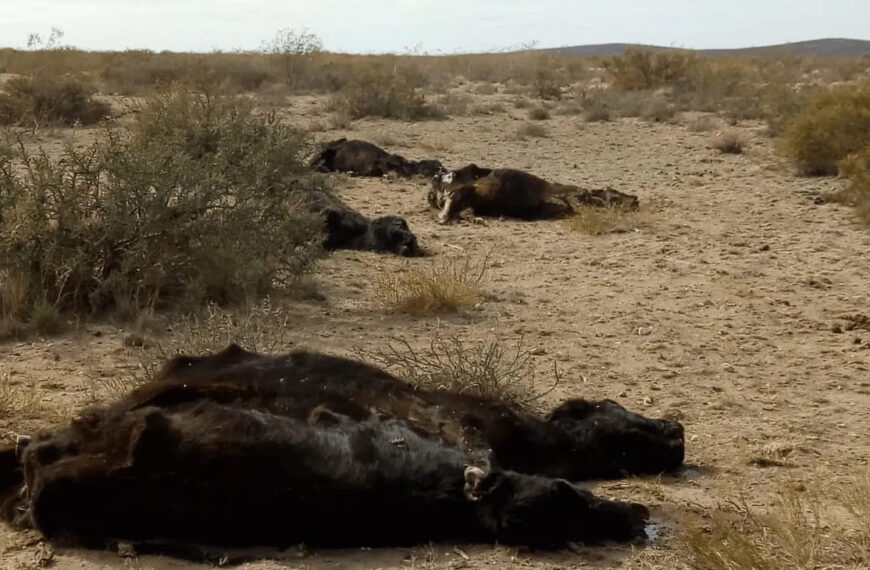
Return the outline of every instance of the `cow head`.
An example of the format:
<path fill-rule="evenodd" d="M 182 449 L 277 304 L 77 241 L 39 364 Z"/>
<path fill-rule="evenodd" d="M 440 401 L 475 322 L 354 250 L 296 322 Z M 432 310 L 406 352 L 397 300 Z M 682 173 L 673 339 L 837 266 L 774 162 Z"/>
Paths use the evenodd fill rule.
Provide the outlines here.
<path fill-rule="evenodd" d="M 338 150 L 343 144 L 347 142 L 347 138 L 341 138 L 322 145 L 317 153 L 313 156 L 309 162 L 309 167 L 318 172 L 329 172 L 333 170 L 334 166 L 333 162 Z"/>
<path fill-rule="evenodd" d="M 682 465 L 684 458 L 684 430 L 681 424 L 674 421 L 648 418 L 628 410 L 612 400 L 590 401 L 579 399 L 565 402 L 550 413 L 548 421 L 558 426 L 570 435 L 576 447 L 575 453 L 563 460 L 575 462 L 565 471 L 576 474 L 576 478 L 604 478 L 619 477 L 629 474 L 651 474 L 676 470 Z"/>
<path fill-rule="evenodd" d="M 466 496 L 476 503 L 484 523 L 493 530 L 498 540 L 505 543 L 522 543 L 530 546 L 547 548 L 560 547 L 573 541 L 594 542 L 608 540 L 627 541 L 647 538 L 645 528 L 650 512 L 641 504 L 606 500 L 595 496 L 590 492 L 564 480 L 500 471 L 489 472 L 486 468 L 470 467 L 465 470 Z"/>
<path fill-rule="evenodd" d="M 412 233 L 405 219 L 398 216 L 384 216 L 371 220 L 366 237 L 366 249 L 382 252 L 389 252 L 408 257 L 422 256 L 422 251 L 418 244 L 416 236 Z"/>
<path fill-rule="evenodd" d="M 416 162 L 415 169 L 415 174 L 421 176 L 428 178 L 432 178 L 436 176 L 444 174 L 447 172 L 440 161 L 436 160 L 422 160 Z"/>
<path fill-rule="evenodd" d="M 454 189 L 468 185 L 492 173 L 492 169 L 479 167 L 473 163 L 459 169 L 451 171 L 440 171 L 434 174 L 431 178 L 431 186 L 427 196 L 427 201 L 432 208 L 441 210 Z"/>

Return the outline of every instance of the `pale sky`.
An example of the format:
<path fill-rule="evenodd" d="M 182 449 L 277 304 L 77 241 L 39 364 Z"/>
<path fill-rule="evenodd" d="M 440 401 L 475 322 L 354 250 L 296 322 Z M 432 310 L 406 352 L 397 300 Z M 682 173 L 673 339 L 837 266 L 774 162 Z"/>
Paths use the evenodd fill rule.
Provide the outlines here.
<path fill-rule="evenodd" d="M 86 49 L 115 50 L 130 48 L 182 51 L 256 49 L 280 28 L 307 28 L 321 38 L 326 50 L 359 53 L 404 52 L 417 47 L 423 52 L 436 53 L 483 51 L 516 47 L 533 42 L 542 47 L 619 42 L 640 43 L 689 48 L 747 47 L 828 37 L 870 39 L 870 0 L 606 0 L 569 2 L 553 0 L 133 0 L 0 0 L 0 47 L 25 47 L 28 33 L 37 32 L 46 37 L 53 25 L 66 32 L 62 43 Z"/>

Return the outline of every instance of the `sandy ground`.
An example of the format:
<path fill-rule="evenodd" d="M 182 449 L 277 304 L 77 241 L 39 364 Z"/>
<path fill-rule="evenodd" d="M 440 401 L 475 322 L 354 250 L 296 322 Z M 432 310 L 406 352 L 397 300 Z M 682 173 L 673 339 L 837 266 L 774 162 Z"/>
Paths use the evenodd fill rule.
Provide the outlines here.
<path fill-rule="evenodd" d="M 339 193 L 367 215 L 403 214 L 423 245 L 441 257 L 468 254 L 479 260 L 492 249 L 485 285 L 489 300 L 468 313 L 420 319 L 385 312 L 376 304 L 372 284 L 378 274 L 432 261 L 340 251 L 321 263 L 315 274 L 327 301 L 291 302 L 286 307 L 292 326 L 287 335 L 290 343 L 346 355 L 351 347 L 377 348 L 399 334 L 423 348 L 437 328 L 465 339 L 500 337 L 510 343 L 522 336 L 527 347 L 538 349 L 535 364 L 545 381 L 555 359 L 564 375 L 560 387 L 546 399 L 551 405 L 566 397 L 612 398 L 647 415 L 677 417 L 686 425 L 688 471 L 678 478 L 642 479 L 590 485 L 603 495 L 644 501 L 667 526 L 657 541 L 645 547 L 606 546 L 559 553 L 533 553 L 492 546 L 423 546 L 411 549 L 312 551 L 281 562 L 258 562 L 245 567 L 338 568 L 683 568 L 689 556 L 678 538 L 680 526 L 744 492 L 751 504 L 765 509 L 782 481 L 828 479 L 832 486 L 866 468 L 870 447 L 870 331 L 831 332 L 844 315 L 870 312 L 870 232 L 852 226 L 847 208 L 813 204 L 812 197 L 839 184 L 833 179 L 799 179 L 780 161 L 760 124 L 744 123 L 736 127 L 749 143 L 743 155 L 725 155 L 707 146 L 712 133 L 690 133 L 687 115 L 671 125 L 624 119 L 608 123 L 585 123 L 575 116 L 559 116 L 543 121 L 551 136 L 518 141 L 514 133 L 527 114 L 507 103 L 508 113 L 418 123 L 366 120 L 355 123 L 352 130 L 318 133 L 323 140 L 346 136 L 371 140 L 411 158 L 439 158 L 453 168 L 469 163 L 524 168 L 552 180 L 595 187 L 610 185 L 654 203 L 650 226 L 636 232 L 593 237 L 572 231 L 563 223 L 488 219 L 486 226 L 464 223 L 443 227 L 426 208 L 424 181 L 349 180 Z M 128 330 L 109 324 L 87 324 L 61 337 L 0 345 L 0 372 L 20 387 L 33 387 L 39 401 L 33 412 L 0 419 L 0 438 L 67 417 L 75 408 L 102 396 L 97 379 L 124 375 L 133 363 L 122 341 Z M 168 569 L 198 566 L 158 556 L 124 561 L 113 554 L 57 548 L 52 559 L 55 568 L 131 567 Z M 40 564 L 39 537 L 0 526 L 0 569 L 31 568 Z M 286 112 L 302 122 L 326 120 L 321 99 L 300 96 Z M 762 467 L 752 460 L 775 450 L 783 465 Z M 507 96 L 491 95 L 479 100 L 511 99 Z"/>

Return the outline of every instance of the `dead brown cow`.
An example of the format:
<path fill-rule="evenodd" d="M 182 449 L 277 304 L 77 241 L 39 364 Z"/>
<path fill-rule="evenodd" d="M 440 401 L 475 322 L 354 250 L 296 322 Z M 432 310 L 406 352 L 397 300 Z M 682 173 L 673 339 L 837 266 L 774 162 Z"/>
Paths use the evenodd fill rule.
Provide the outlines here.
<path fill-rule="evenodd" d="M 561 218 L 573 214 L 577 205 L 588 205 L 600 207 L 626 207 L 634 210 L 639 206 L 637 197 L 610 188 L 600 189 L 584 189 L 577 186 L 550 182 L 527 172 L 513 169 L 485 169 L 472 164 L 455 171 L 433 177 L 432 185 L 427 198 L 430 206 L 439 210 L 438 222 L 445 224 L 456 218 L 463 210 L 472 209 L 477 216 L 503 216 L 531 220 Z"/>

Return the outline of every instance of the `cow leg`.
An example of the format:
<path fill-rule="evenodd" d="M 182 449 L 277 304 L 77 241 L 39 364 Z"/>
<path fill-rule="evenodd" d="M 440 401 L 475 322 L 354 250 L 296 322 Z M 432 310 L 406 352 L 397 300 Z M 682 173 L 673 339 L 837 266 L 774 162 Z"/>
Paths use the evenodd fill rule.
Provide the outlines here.
<path fill-rule="evenodd" d="M 488 470 L 484 470 L 481 466 L 470 465 L 465 468 L 464 475 L 465 483 L 464 488 L 464 492 L 467 498 L 472 501 L 477 501 L 481 498 L 478 493 L 478 489 L 481 483 L 486 477 L 488 474 Z"/>
<path fill-rule="evenodd" d="M 443 209 L 439 214 L 437 219 L 438 223 L 443 225 L 448 223 L 458 215 L 463 210 L 468 207 L 469 200 L 475 190 L 473 186 L 466 186 L 450 192 L 445 198 Z"/>
<path fill-rule="evenodd" d="M 646 538 L 645 526 L 649 518 L 649 510 L 641 504 L 604 499 L 565 480 L 495 470 L 482 476 L 480 467 L 468 467 L 465 472 L 467 484 L 471 489 L 477 515 L 484 528 L 489 529 L 495 539 L 506 544 L 523 544 L 534 547 L 549 548 L 560 548 L 571 542 L 630 541 Z"/>

